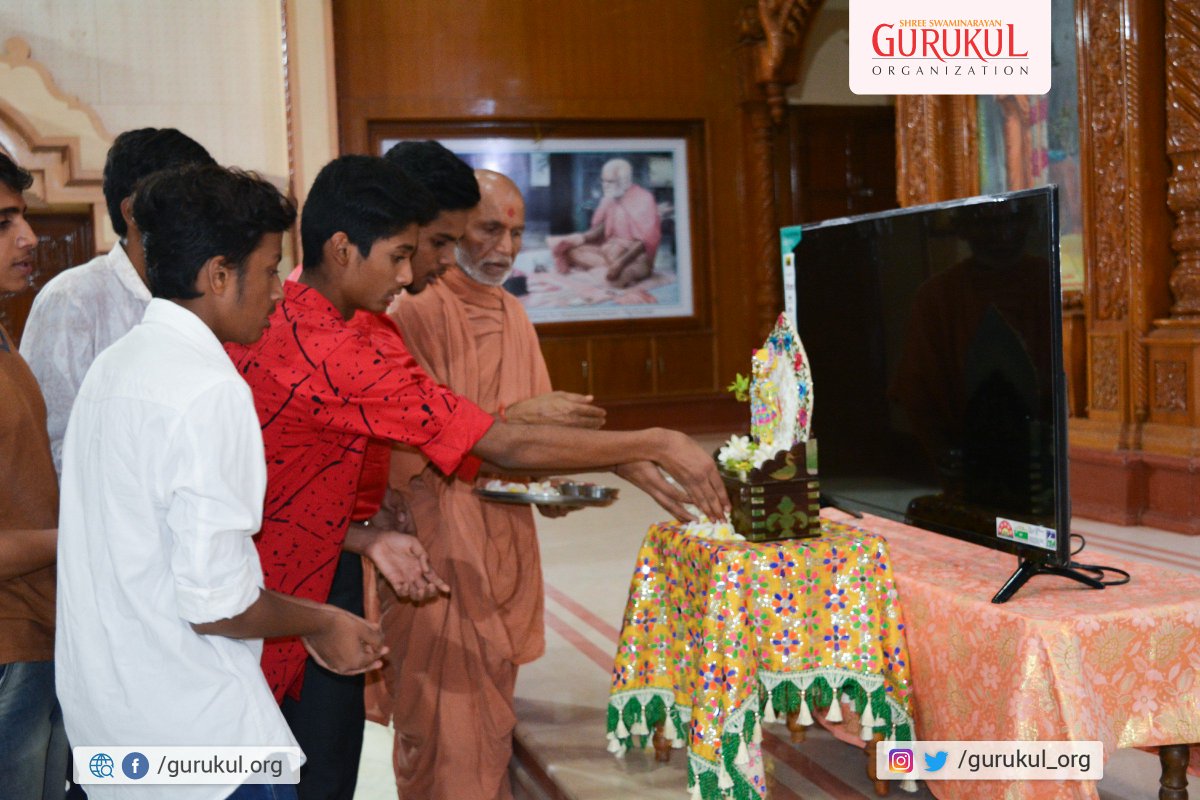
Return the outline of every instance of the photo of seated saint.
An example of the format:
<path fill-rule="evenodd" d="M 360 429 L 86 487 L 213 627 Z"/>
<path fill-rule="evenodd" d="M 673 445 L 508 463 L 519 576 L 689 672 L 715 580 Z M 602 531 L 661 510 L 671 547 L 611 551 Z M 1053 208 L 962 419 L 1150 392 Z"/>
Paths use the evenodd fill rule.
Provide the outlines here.
<path fill-rule="evenodd" d="M 634 183 L 632 166 L 627 160 L 618 158 L 607 161 L 601 170 L 602 200 L 593 215 L 590 230 L 565 235 L 548 236 L 546 240 L 554 258 L 555 269 L 563 275 L 576 268 L 587 270 L 604 267 L 607 281 L 617 288 L 627 288 L 649 277 L 653 271 L 655 256 L 662 238 L 662 223 L 654 195 L 648 190 Z"/>

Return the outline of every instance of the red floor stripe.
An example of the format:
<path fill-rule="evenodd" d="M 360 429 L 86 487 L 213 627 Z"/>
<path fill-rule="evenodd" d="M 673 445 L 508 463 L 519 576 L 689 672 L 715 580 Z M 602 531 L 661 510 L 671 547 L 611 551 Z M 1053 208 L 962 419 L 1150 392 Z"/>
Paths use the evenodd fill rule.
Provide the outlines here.
<path fill-rule="evenodd" d="M 545 582 L 544 586 L 545 594 L 561 605 L 603 636 L 611 641 L 615 648 L 619 638 L 619 631 L 611 625 L 600 618 L 590 610 L 559 589 L 558 589 Z"/>
<path fill-rule="evenodd" d="M 1087 531 L 1072 524 L 1071 531 L 1082 535 L 1089 540 L 1094 539 L 1105 544 L 1116 545 L 1122 545 L 1137 549 L 1139 551 L 1150 551 L 1194 563 L 1194 568 L 1200 568 L 1200 557 L 1155 546 L 1113 538 L 1105 535 Z"/>
<path fill-rule="evenodd" d="M 546 624 L 566 640 L 584 655 L 593 661 L 606 673 L 611 674 L 614 657 L 613 653 L 605 653 L 576 630 L 566 621 L 548 609 L 544 611 Z"/>
<path fill-rule="evenodd" d="M 769 800 L 806 800 L 780 779 L 777 773 L 774 777 L 774 782 L 767 794 Z"/>
<path fill-rule="evenodd" d="M 824 769 L 811 759 L 799 752 L 790 742 L 786 742 L 764 728 L 762 745 L 765 752 L 782 761 L 812 783 L 837 800 L 869 800 L 871 799 Z"/>

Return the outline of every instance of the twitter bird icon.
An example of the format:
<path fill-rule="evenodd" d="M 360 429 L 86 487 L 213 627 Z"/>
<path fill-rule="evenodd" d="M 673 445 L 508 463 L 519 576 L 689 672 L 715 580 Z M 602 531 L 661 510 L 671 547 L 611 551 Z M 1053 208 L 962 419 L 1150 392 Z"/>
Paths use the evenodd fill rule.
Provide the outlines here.
<path fill-rule="evenodd" d="M 939 751 L 933 754 L 924 753 L 925 771 L 930 772 L 935 772 L 940 770 L 945 766 L 948 755 L 947 751 Z"/>

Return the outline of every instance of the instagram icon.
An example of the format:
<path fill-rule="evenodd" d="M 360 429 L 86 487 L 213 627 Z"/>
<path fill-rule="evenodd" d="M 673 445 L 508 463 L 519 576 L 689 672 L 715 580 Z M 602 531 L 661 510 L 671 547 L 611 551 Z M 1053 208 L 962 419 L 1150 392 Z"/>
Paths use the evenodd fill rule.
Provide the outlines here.
<path fill-rule="evenodd" d="M 912 772 L 914 763 L 913 752 L 911 749 L 898 749 L 890 750 L 888 756 L 888 767 L 891 772 L 900 773 L 908 773 Z"/>

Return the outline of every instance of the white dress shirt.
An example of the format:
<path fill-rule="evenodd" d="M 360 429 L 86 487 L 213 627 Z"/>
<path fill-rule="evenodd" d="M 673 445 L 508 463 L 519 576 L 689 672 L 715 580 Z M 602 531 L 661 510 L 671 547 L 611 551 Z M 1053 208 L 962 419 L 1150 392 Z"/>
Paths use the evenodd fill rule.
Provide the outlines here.
<path fill-rule="evenodd" d="M 37 378 L 47 406 L 47 424 L 55 469 L 62 478 L 62 442 L 73 403 L 88 369 L 98 354 L 127 333 L 141 320 L 151 295 L 121 245 L 117 244 L 110 252 L 61 273 L 46 284 L 35 298 L 22 335 L 20 352 Z"/>
<path fill-rule="evenodd" d="M 97 358 L 83 382 L 66 432 L 59 529 L 56 651 L 57 688 L 71 745 L 297 746 L 259 667 L 263 642 L 197 634 L 191 625 L 236 616 L 257 599 L 264 581 L 252 536 L 260 527 L 267 475 L 261 433 L 250 390 L 212 332 L 196 315 L 174 303 L 156 298 L 149 304 L 142 323 Z M 227 797 L 231 787 L 159 785 L 151 792 L 156 797 L 212 799 Z M 89 785 L 89 797 L 145 799 L 142 786 Z"/>

